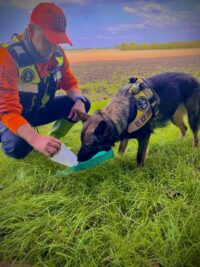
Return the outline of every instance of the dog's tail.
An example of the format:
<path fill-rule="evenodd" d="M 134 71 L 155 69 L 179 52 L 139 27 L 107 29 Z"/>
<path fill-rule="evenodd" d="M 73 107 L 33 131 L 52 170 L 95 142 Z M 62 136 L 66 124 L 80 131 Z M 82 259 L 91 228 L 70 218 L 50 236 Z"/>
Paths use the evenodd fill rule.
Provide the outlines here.
<path fill-rule="evenodd" d="M 193 146 L 196 147 L 198 146 L 198 134 L 200 127 L 200 83 L 196 78 L 195 81 L 195 87 L 190 89 L 192 90 L 192 91 L 191 95 L 186 98 L 184 102 L 185 107 L 187 111 L 188 119 L 189 124 L 191 129 L 193 133 Z"/>
<path fill-rule="evenodd" d="M 198 80 L 198 84 L 197 88 L 196 92 L 197 91 L 198 105 L 198 117 L 197 115 L 198 119 L 197 117 L 198 121 L 198 125 L 200 128 L 200 80 Z"/>
<path fill-rule="evenodd" d="M 196 85 L 192 93 L 192 98 L 197 99 L 195 100 L 196 106 L 196 110 L 197 118 L 200 125 L 200 80 L 199 80 L 195 78 L 196 84 Z"/>

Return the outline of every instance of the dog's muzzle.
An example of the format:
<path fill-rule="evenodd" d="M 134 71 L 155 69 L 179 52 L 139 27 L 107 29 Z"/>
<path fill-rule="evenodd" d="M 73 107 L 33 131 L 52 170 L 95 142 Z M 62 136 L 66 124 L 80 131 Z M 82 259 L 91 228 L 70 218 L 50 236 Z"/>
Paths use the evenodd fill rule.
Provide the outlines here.
<path fill-rule="evenodd" d="M 97 153 L 101 151 L 109 151 L 111 149 L 111 145 L 106 144 L 102 146 L 81 146 L 81 147 L 77 155 L 78 161 L 80 162 L 85 161 L 90 159 Z"/>

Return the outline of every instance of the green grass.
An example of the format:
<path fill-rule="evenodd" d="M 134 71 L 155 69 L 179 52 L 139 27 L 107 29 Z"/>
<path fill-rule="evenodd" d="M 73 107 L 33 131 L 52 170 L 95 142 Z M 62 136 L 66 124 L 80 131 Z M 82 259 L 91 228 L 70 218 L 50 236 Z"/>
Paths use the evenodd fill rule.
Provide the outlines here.
<path fill-rule="evenodd" d="M 200 157 L 199 149 L 191 149 L 191 133 L 183 141 L 178 135 L 178 130 L 173 125 L 169 125 L 165 128 L 156 130 L 151 139 L 149 154 L 145 167 L 141 169 L 136 168 L 135 160 L 137 146 L 135 141 L 130 141 L 124 158 L 116 158 L 100 166 L 66 176 L 53 176 L 57 171 L 66 169 L 33 151 L 26 159 L 17 161 L 0 154 L 1 165 L 0 218 L 0 260 L 7 262 L 16 262 L 20 264 L 28 264 L 34 266 L 152 266 L 152 263 L 157 262 L 166 267 L 171 266 L 199 266 L 200 254 L 200 171 L 199 167 Z M 75 152 L 79 149 L 79 133 L 82 128 L 79 122 L 62 141 Z M 93 109 L 99 108 L 106 103 L 98 103 L 98 107 L 94 104 Z M 40 128 L 45 134 L 49 126 Z M 174 190 L 178 192 L 176 197 L 170 196 Z M 117 151 L 117 147 L 113 150 Z"/>
<path fill-rule="evenodd" d="M 200 267 L 200 156 L 199 149 L 191 148 L 192 138 L 190 130 L 184 139 L 180 139 L 178 129 L 170 124 L 164 128 L 157 129 L 151 138 L 148 157 L 144 168 L 137 168 L 135 163 L 137 147 L 136 141 L 130 140 L 125 156 L 120 158 L 116 157 L 100 166 L 66 176 L 54 176 L 59 171 L 67 169 L 36 152 L 32 152 L 28 157 L 22 160 L 13 160 L 0 153 L 0 262 L 11 262 L 19 266 L 23 266 L 27 264 L 31 266 L 59 267 L 66 266 L 100 266 L 151 267 L 154 262 L 166 267 Z M 124 84 L 130 75 L 146 76 L 169 69 L 158 65 L 156 60 L 154 65 L 135 66 L 124 63 L 118 66 L 114 63 L 112 72 L 109 65 L 105 66 L 101 77 L 108 75 L 107 80 L 98 79 L 98 74 L 91 65 L 91 70 L 97 75 L 92 83 L 88 83 L 89 78 L 84 75 L 82 77 L 84 93 L 97 100 L 104 100 L 93 103 L 91 112 L 104 106 L 112 94 Z M 77 123 L 62 141 L 76 153 L 80 145 L 80 132 L 82 127 L 81 123 Z M 189 64 L 185 70 L 200 78 L 200 72 L 196 65 Z M 178 59 L 171 70 L 183 70 L 184 66 L 178 66 Z M 39 128 L 42 133 L 47 134 L 50 125 Z M 86 70 L 83 65 L 78 73 Z M 114 150 L 117 156 L 117 145 Z M 103 93 L 99 88 L 104 88 Z"/>

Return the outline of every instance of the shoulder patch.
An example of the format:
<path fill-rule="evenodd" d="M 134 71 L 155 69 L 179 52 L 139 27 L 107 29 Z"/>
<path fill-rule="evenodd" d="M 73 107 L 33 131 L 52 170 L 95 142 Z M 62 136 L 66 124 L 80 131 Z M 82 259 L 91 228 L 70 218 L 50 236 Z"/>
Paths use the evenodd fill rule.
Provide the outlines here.
<path fill-rule="evenodd" d="M 20 42 L 16 42 L 18 43 L 15 43 L 9 46 L 8 49 L 9 52 L 17 63 L 19 67 L 23 67 L 28 65 L 32 65 L 33 64 L 33 60 L 32 62 L 31 58 L 24 49 L 22 43 Z"/>

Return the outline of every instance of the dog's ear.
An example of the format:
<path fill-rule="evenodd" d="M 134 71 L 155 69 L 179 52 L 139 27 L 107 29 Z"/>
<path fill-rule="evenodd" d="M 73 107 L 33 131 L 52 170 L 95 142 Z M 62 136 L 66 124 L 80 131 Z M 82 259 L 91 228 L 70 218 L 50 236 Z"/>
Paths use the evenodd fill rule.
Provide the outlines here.
<path fill-rule="evenodd" d="M 76 111 L 79 118 L 83 123 L 90 117 L 90 115 L 86 113 L 79 110 Z"/>
<path fill-rule="evenodd" d="M 105 120 L 101 120 L 103 121 L 100 121 L 99 125 L 97 127 L 94 132 L 95 135 L 103 135 L 104 132 L 107 126 L 107 122 Z"/>

